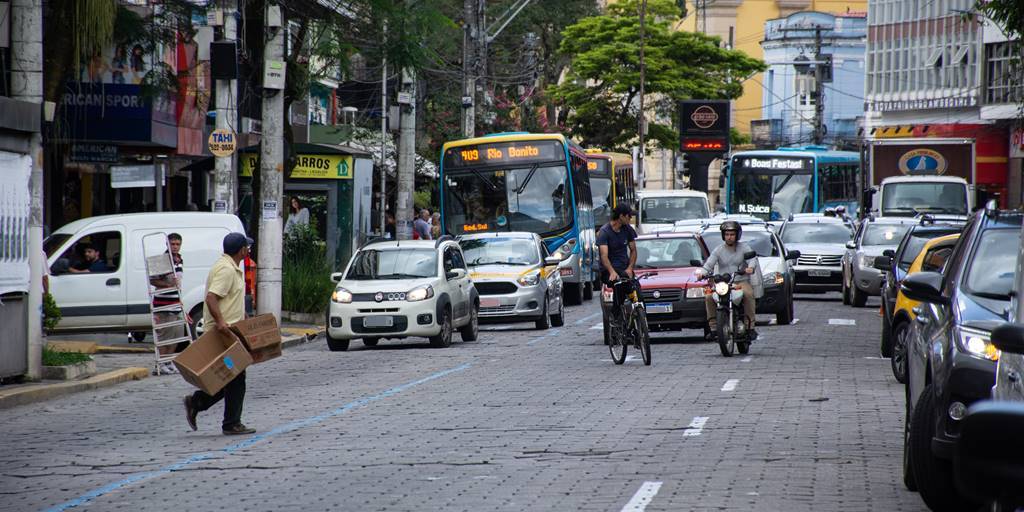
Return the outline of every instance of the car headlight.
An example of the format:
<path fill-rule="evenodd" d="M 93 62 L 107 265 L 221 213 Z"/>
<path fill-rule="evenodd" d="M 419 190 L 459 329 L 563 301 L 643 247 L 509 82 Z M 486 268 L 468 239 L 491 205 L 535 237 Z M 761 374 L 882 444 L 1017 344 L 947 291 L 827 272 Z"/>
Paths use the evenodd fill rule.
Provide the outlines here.
<path fill-rule="evenodd" d="M 724 282 L 719 282 L 714 285 L 715 292 L 720 295 L 723 295 L 729 292 L 730 287 L 728 283 Z"/>
<path fill-rule="evenodd" d="M 861 254 L 857 259 L 858 265 L 863 268 L 873 268 L 874 262 L 875 257 L 867 254 Z"/>
<path fill-rule="evenodd" d="M 406 294 L 406 300 L 412 302 L 420 301 L 428 299 L 434 296 L 434 291 L 431 285 L 420 287 L 412 290 Z"/>
<path fill-rule="evenodd" d="M 686 298 L 703 298 L 705 295 L 705 291 L 703 287 L 694 287 L 692 288 L 688 288 L 686 292 Z"/>
<path fill-rule="evenodd" d="M 521 276 L 516 280 L 522 286 L 534 286 L 539 284 L 540 280 L 539 271 L 534 271 L 527 274 Z"/>
<path fill-rule="evenodd" d="M 763 275 L 763 283 L 766 285 L 782 285 L 785 281 L 785 277 L 782 273 L 778 272 L 770 272 Z"/>
<path fill-rule="evenodd" d="M 353 298 L 352 293 L 341 287 L 339 287 L 332 293 L 331 300 L 336 303 L 348 304 L 352 302 Z"/>
<path fill-rule="evenodd" d="M 991 341 L 990 337 L 991 333 L 987 331 L 965 327 L 960 327 L 956 329 L 958 343 L 961 349 L 968 354 L 974 357 L 994 361 L 998 361 L 999 357 L 999 351 Z"/>

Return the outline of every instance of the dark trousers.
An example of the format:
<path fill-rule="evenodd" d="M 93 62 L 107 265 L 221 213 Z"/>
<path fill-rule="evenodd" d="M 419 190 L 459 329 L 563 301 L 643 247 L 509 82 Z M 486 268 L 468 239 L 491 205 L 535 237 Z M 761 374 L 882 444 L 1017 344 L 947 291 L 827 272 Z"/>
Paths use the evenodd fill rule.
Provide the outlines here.
<path fill-rule="evenodd" d="M 245 382 L 246 373 L 243 371 L 216 394 L 212 396 L 201 390 L 196 391 L 192 396 L 192 405 L 200 412 L 208 410 L 220 400 L 224 398 L 224 416 L 221 428 L 228 428 L 240 424 L 246 387 Z"/>

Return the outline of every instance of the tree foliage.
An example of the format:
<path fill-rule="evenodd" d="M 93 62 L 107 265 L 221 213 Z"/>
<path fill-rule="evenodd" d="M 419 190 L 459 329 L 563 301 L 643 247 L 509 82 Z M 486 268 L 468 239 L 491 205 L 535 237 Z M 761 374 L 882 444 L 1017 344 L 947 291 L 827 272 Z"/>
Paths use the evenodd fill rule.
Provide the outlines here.
<path fill-rule="evenodd" d="M 1004 29 L 1004 32 L 1010 40 L 1017 40 L 1019 48 L 1021 38 L 1024 39 L 1024 4 L 1019 0 L 978 0 L 975 6 L 976 10 L 984 14 L 991 20 L 995 22 Z"/>
<path fill-rule="evenodd" d="M 639 17 L 637 0 L 625 0 L 611 5 L 604 15 L 586 18 L 565 29 L 559 52 L 572 56 L 569 74 L 563 83 L 550 87 L 549 91 L 567 113 L 567 131 L 588 145 L 624 150 L 636 137 L 640 78 L 639 55 Z M 674 30 L 673 26 L 679 18 L 680 10 L 675 0 L 648 0 L 645 45 L 645 92 L 651 95 L 645 100 L 650 105 L 648 131 L 650 138 L 666 149 L 678 144 L 678 134 L 672 122 L 678 101 L 686 99 L 732 99 L 742 95 L 742 84 L 749 76 L 766 68 L 763 62 L 739 51 L 724 49 L 719 38 L 702 34 Z"/>

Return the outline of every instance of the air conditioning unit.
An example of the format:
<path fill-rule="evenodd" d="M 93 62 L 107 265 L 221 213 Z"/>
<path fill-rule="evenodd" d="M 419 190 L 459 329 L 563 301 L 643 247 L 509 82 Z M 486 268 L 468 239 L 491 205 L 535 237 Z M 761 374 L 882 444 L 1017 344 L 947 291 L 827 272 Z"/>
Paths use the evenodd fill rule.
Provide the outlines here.
<path fill-rule="evenodd" d="M 261 134 L 261 121 L 253 118 L 246 117 L 242 117 L 241 124 L 241 133 Z"/>

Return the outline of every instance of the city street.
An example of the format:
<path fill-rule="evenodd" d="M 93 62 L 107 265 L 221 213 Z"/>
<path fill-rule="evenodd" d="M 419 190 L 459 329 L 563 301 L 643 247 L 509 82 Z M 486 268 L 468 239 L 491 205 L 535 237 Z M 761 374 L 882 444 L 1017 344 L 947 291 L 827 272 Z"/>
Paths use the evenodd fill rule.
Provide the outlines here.
<path fill-rule="evenodd" d="M 259 433 L 236 439 L 220 435 L 220 405 L 199 416 L 199 432 L 188 430 L 180 397 L 193 389 L 177 376 L 153 378 L 4 411 L 0 451 L 0 509 L 21 511 L 70 508 L 92 510 L 534 510 L 925 510 L 923 502 L 900 483 L 903 389 L 892 377 L 887 360 L 878 358 L 878 299 L 859 309 L 841 306 L 838 294 L 799 297 L 795 326 L 760 326 L 761 339 L 747 356 L 724 358 L 694 330 L 679 336 L 655 335 L 652 367 L 644 367 L 638 355 L 615 367 L 601 338 L 598 302 L 568 309 L 565 327 L 535 332 L 530 324 L 483 326 L 479 343 L 456 343 L 446 349 L 429 349 L 424 341 L 386 342 L 370 350 L 356 341 L 348 353 L 330 353 L 322 339 L 285 352 L 284 358 L 249 368 L 244 421 Z"/>

